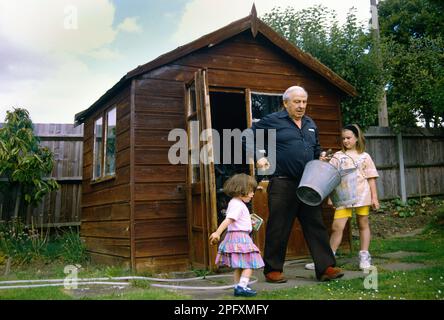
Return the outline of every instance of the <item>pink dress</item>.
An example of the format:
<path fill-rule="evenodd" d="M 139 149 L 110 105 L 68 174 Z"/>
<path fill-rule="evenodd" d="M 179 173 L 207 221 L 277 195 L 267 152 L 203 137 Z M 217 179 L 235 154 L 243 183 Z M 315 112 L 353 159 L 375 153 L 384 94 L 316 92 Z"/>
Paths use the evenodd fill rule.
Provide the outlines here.
<path fill-rule="evenodd" d="M 242 200 L 234 198 L 229 202 L 225 217 L 235 220 L 228 227 L 224 240 L 219 244 L 218 253 L 216 257 L 216 264 L 229 266 L 233 268 L 248 269 L 257 269 L 263 267 L 264 263 L 258 248 L 253 242 L 249 234 L 252 230 L 251 220 L 248 208 Z"/>

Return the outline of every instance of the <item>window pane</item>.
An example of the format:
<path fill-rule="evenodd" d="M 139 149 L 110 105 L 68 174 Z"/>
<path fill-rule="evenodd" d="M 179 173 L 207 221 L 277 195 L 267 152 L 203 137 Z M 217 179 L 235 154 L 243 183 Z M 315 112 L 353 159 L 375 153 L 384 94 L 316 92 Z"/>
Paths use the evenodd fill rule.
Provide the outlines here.
<path fill-rule="evenodd" d="M 105 175 L 111 175 L 115 174 L 116 147 L 116 107 L 107 112 L 106 133 L 106 146 L 105 169 Z"/>
<path fill-rule="evenodd" d="M 252 109 L 252 121 L 254 122 L 258 121 L 263 117 L 271 113 L 279 111 L 283 109 L 282 95 L 273 95 L 257 94 L 251 93 Z"/>
<path fill-rule="evenodd" d="M 101 116 L 100 118 L 95 121 L 94 128 L 94 138 L 93 171 L 93 178 L 97 178 L 101 176 L 102 174 L 102 157 L 103 143 L 102 130 L 103 120 Z"/>

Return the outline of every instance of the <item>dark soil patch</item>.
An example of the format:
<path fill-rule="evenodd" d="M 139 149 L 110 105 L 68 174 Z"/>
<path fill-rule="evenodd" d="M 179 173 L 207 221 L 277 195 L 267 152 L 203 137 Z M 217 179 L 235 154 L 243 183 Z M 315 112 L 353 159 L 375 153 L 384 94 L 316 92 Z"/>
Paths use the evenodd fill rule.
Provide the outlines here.
<path fill-rule="evenodd" d="M 435 222 L 438 209 L 439 207 L 444 205 L 443 197 L 439 197 L 435 198 L 426 198 L 415 200 L 409 200 L 410 205 L 404 206 L 399 206 L 399 200 L 386 201 L 381 203 L 382 210 L 372 211 L 370 215 L 370 225 L 372 238 L 387 238 L 401 236 L 418 233 L 429 224 Z M 359 238 L 359 231 L 354 220 L 354 225 L 352 231 L 353 238 Z"/>

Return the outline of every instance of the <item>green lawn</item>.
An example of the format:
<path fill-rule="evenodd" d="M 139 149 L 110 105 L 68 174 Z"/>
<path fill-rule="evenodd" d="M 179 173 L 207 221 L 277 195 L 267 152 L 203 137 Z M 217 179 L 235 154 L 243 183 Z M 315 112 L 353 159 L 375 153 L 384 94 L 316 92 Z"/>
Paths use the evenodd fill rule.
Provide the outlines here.
<path fill-rule="evenodd" d="M 264 292 L 257 296 L 257 299 L 304 299 L 327 300 L 343 299 L 352 300 L 398 300 L 402 299 L 429 300 L 444 300 L 444 228 L 437 226 L 428 228 L 420 235 L 413 237 L 386 239 L 377 239 L 372 241 L 370 250 L 375 258 L 384 253 L 402 251 L 418 252 L 423 254 L 399 259 L 399 262 L 426 264 L 426 268 L 407 271 L 387 271 L 378 269 L 378 290 L 365 289 L 363 279 L 339 280 L 308 286 L 304 286 L 292 289 Z"/>
<path fill-rule="evenodd" d="M 444 207 L 437 211 L 436 218 L 422 234 L 411 237 L 372 240 L 370 251 L 375 259 L 382 259 L 381 255 L 385 253 L 402 251 L 413 252 L 422 254 L 398 259 L 383 258 L 388 262 L 422 263 L 425 268 L 408 271 L 388 271 L 378 267 L 378 290 L 364 288 L 364 279 L 340 280 L 283 290 L 261 291 L 255 299 L 277 299 L 281 300 L 290 299 L 304 299 L 327 300 L 343 299 L 354 300 L 390 300 L 409 299 L 444 300 Z M 157 300 L 191 299 L 191 297 L 175 292 L 152 287 L 146 281 L 131 281 L 131 286 L 119 289 L 113 289 L 106 286 L 91 287 L 90 290 L 67 290 L 62 287 L 52 287 L 25 289 L 14 289 L 0 290 L 0 299 L 41 300 L 91 299 L 98 300 Z M 43 279 L 54 278 L 63 279 L 66 275 L 64 271 L 65 263 L 59 261 L 48 263 L 48 259 L 18 266 L 14 265 L 9 275 L 4 277 L 4 262 L 1 271 L 0 281 L 27 279 Z M 96 266 L 84 263 L 78 274 L 79 278 L 130 276 L 132 271 L 116 267 Z M 356 263 L 342 266 L 347 270 L 357 270 Z M 141 274 L 141 276 L 154 276 L 150 274 Z"/>

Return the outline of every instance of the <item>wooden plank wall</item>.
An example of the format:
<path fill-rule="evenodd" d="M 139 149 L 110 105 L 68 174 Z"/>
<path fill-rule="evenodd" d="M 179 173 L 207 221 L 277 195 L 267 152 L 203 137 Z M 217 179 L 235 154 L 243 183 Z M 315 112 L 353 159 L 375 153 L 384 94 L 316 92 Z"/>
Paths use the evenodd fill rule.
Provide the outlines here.
<path fill-rule="evenodd" d="M 51 176 L 61 185 L 60 189 L 45 196 L 39 205 L 27 213 L 25 222 L 28 224 L 41 225 L 57 226 L 80 225 L 80 208 L 82 176 L 82 158 L 83 136 L 83 126 L 74 127 L 72 124 L 42 124 L 36 123 L 34 126 L 34 132 L 41 140 L 40 145 L 47 147 L 53 152 L 54 158 L 54 167 Z M 0 212 L 0 219 L 5 218 L 2 212 Z M 2 208 L 2 200 L 0 196 L 0 208 Z"/>
<path fill-rule="evenodd" d="M 102 107 L 89 117 L 85 123 L 84 137 L 83 168 L 81 235 L 94 262 L 106 264 L 119 264 L 129 267 L 131 255 L 130 237 L 131 233 L 130 220 L 130 90 L 127 86 L 117 95 L 105 103 Z M 117 106 L 117 123 L 116 128 L 117 132 L 116 145 L 117 150 L 116 159 L 116 174 L 114 179 L 96 183 L 92 183 L 93 149 L 93 132 L 94 120 L 106 109 L 113 106 Z"/>
<path fill-rule="evenodd" d="M 220 44 L 199 50 L 176 61 L 147 73 L 136 80 L 135 101 L 135 165 L 135 226 L 136 260 L 137 269 L 153 268 L 158 267 L 165 268 L 188 263 L 186 207 L 184 187 L 186 182 L 186 166 L 170 166 L 167 157 L 169 147 L 174 143 L 167 140 L 169 131 L 174 128 L 185 128 L 184 109 L 184 84 L 192 79 L 195 71 L 201 68 L 208 68 L 209 86 L 248 89 L 256 92 L 275 93 L 283 94 L 284 90 L 293 85 L 303 85 L 310 94 L 310 107 L 308 112 L 318 123 L 321 133 L 321 142 L 327 147 L 338 148 L 340 123 L 339 94 L 330 84 L 307 70 L 259 35 L 256 40 L 252 38 L 251 32 L 247 31 Z M 290 255 L 300 255 L 300 252 L 290 250 Z M 300 226 L 295 224 L 296 233 L 300 233 Z M 332 213 L 326 208 L 327 220 Z"/>
<path fill-rule="evenodd" d="M 134 128 L 135 132 L 134 205 L 134 232 L 135 262 L 137 270 L 145 269 L 160 270 L 172 269 L 173 270 L 182 269 L 188 266 L 188 249 L 185 192 L 186 174 L 186 165 L 170 165 L 168 158 L 168 151 L 173 142 L 167 141 L 170 130 L 177 128 L 185 129 L 184 102 L 184 79 L 158 77 L 155 72 L 135 81 L 135 115 Z"/>
<path fill-rule="evenodd" d="M 417 128 L 413 130 L 402 132 L 402 144 L 405 168 L 406 193 L 407 197 L 418 197 L 444 194 L 444 135 L 443 131 L 422 129 Z M 392 199 L 401 197 L 398 141 L 395 133 L 388 128 L 374 127 L 370 127 L 365 134 L 367 146 L 366 151 L 372 156 L 381 178 L 377 179 L 378 195 L 380 199 Z"/>

